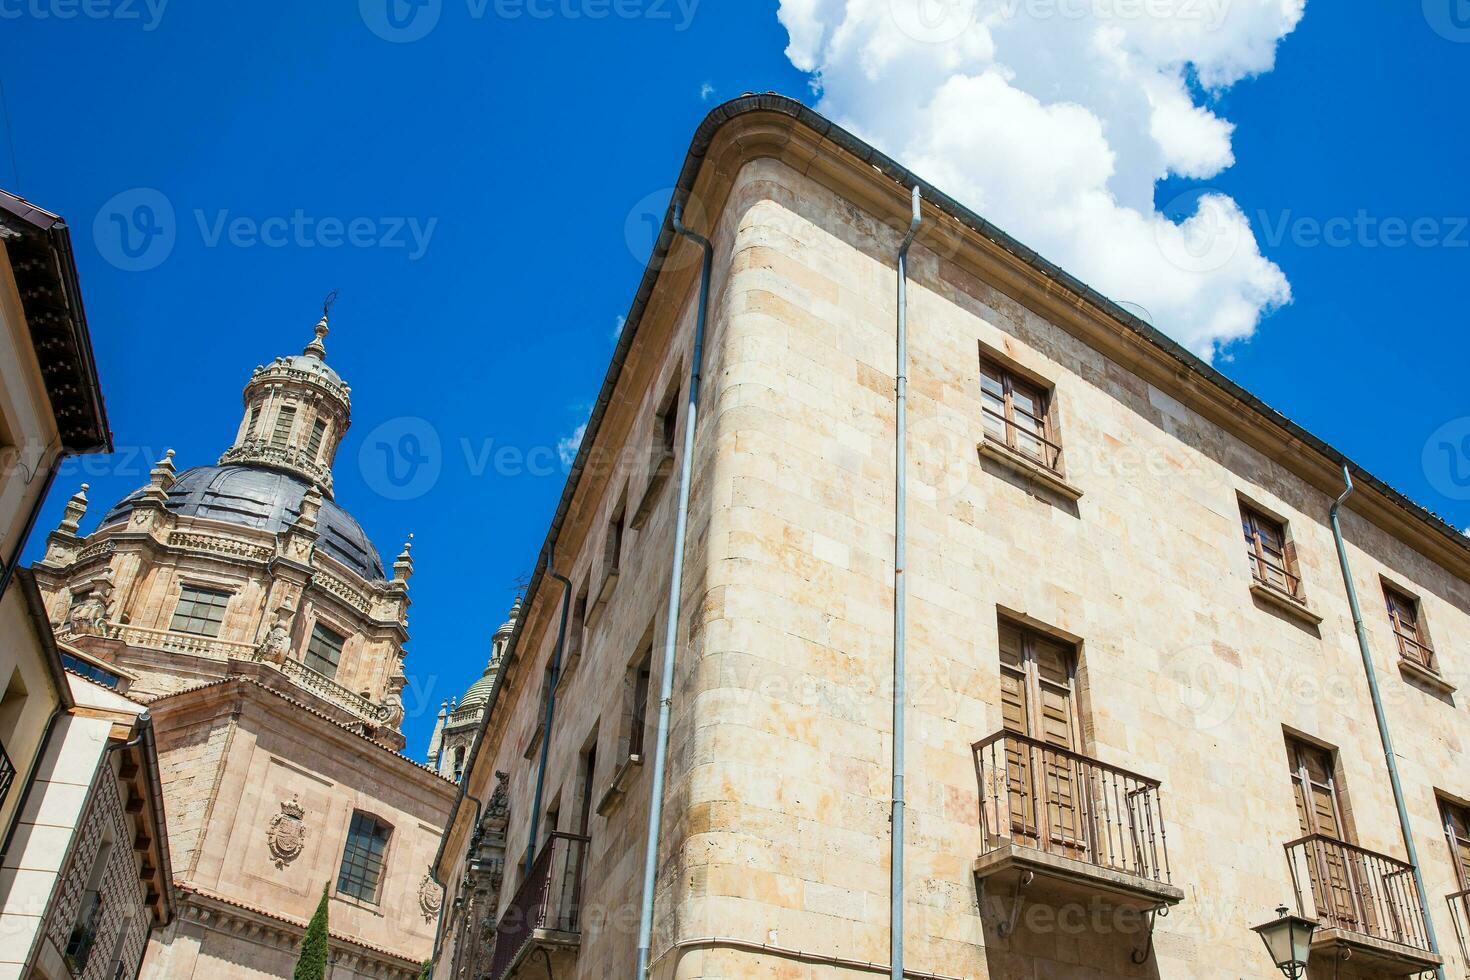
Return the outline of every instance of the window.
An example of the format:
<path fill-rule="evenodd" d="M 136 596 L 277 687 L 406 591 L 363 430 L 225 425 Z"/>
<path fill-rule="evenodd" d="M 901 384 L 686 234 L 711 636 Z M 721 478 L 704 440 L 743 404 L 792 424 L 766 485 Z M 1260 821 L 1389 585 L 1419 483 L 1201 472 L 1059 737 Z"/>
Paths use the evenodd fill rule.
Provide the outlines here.
<path fill-rule="evenodd" d="M 1294 543 L 1287 540 L 1285 524 L 1243 503 L 1241 507 L 1242 526 L 1248 551 L 1252 577 L 1259 583 L 1299 602 L 1304 602 Z"/>
<path fill-rule="evenodd" d="M 183 585 L 170 625 L 171 631 L 214 637 L 219 635 L 224 614 L 232 592 L 189 585 Z"/>
<path fill-rule="evenodd" d="M 296 406 L 287 404 L 281 407 L 278 412 L 270 442 L 271 448 L 282 449 L 287 448 L 289 440 L 294 424 L 296 412 Z"/>
<path fill-rule="evenodd" d="M 99 844 L 93 859 L 80 904 L 64 953 L 68 966 L 78 975 L 84 971 L 94 946 L 102 916 L 101 912 L 104 904 L 103 881 L 114 842 L 109 838 L 104 838 Z"/>
<path fill-rule="evenodd" d="M 1447 842 L 1450 848 L 1451 860 L 1454 865 L 1460 890 L 1470 890 L 1470 808 L 1441 798 L 1440 806 Z"/>
<path fill-rule="evenodd" d="M 1429 670 L 1437 671 L 1434 654 L 1421 618 L 1419 601 L 1403 592 L 1385 584 L 1384 592 L 1387 608 L 1402 658 Z"/>
<path fill-rule="evenodd" d="M 344 637 L 318 622 L 314 626 L 308 646 L 305 659 L 306 666 L 329 678 L 335 678 L 339 664 L 344 642 Z"/>
<path fill-rule="evenodd" d="M 1320 835 L 1337 840 L 1346 840 L 1343 822 L 1343 804 L 1336 778 L 1334 752 L 1297 738 L 1288 737 L 1287 742 L 1289 765 L 1302 836 Z"/>
<path fill-rule="evenodd" d="M 356 810 L 352 816 L 337 882 L 337 892 L 367 902 L 375 902 L 382 873 L 385 853 L 392 830 L 390 826 L 365 813 Z"/>
<path fill-rule="evenodd" d="M 1048 846 L 1085 853 L 1087 845 L 1077 784 L 1079 774 L 1070 753 L 1081 750 L 1076 691 L 1076 651 L 1071 645 L 1004 620 L 999 627 L 1002 727 L 1023 738 L 1007 740 L 1007 766 L 1013 835 L 1034 840 L 1044 834 Z M 1035 801 L 1044 800 L 1046 805 L 1038 808 Z"/>
<path fill-rule="evenodd" d="M 326 423 L 319 419 L 314 422 L 306 451 L 311 460 L 316 461 L 325 435 Z"/>
<path fill-rule="evenodd" d="M 652 650 L 650 645 L 639 662 L 630 670 L 632 687 L 628 755 L 642 757 L 644 753 L 644 747 L 650 691 Z"/>
<path fill-rule="evenodd" d="M 575 661 L 583 651 L 583 647 L 589 596 L 585 582 L 573 603 L 572 610 L 572 619 L 568 641 L 568 660 Z"/>
<path fill-rule="evenodd" d="M 464 746 L 459 746 L 455 748 L 453 756 L 453 778 L 456 783 L 460 783 L 463 773 L 466 753 Z"/>
<path fill-rule="evenodd" d="M 659 409 L 655 420 L 653 450 L 654 463 L 657 464 L 664 456 L 672 456 L 675 451 L 675 443 L 679 410 L 680 388 L 677 381 L 666 397 L 663 407 Z"/>
<path fill-rule="evenodd" d="M 248 440 L 254 437 L 257 422 L 259 414 L 259 405 L 251 407 L 248 415 L 244 433 L 244 438 Z"/>
<path fill-rule="evenodd" d="M 620 569 L 620 562 L 625 532 L 625 507 L 620 504 L 613 516 L 609 521 L 603 558 L 605 574 L 617 574 Z"/>
<path fill-rule="evenodd" d="M 981 357 L 981 388 L 984 431 L 988 438 L 1022 454 L 1053 470 L 1060 468 L 1060 447 L 1054 440 L 1048 420 L 1049 400 L 1047 392 L 1039 386 L 1022 378 L 990 359 Z"/>

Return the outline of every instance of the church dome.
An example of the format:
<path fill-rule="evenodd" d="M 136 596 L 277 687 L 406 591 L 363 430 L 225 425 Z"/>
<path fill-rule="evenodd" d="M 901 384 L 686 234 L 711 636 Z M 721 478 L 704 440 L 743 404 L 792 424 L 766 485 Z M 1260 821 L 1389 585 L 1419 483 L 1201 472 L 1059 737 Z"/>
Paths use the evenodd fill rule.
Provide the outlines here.
<path fill-rule="evenodd" d="M 173 514 L 216 520 L 277 534 L 295 522 L 309 485 L 299 477 L 284 471 L 244 465 L 201 466 L 181 472 L 167 492 L 166 506 Z M 385 580 L 384 566 L 373 544 L 355 519 L 331 499 L 323 499 L 318 517 L 319 548 L 367 580 Z M 142 488 L 123 499 L 104 516 L 101 527 L 125 521 L 145 492 Z"/>
<path fill-rule="evenodd" d="M 479 707 L 488 701 L 493 689 L 495 681 L 495 672 L 493 668 L 488 670 L 468 688 L 458 703 L 458 709 L 473 708 Z"/>

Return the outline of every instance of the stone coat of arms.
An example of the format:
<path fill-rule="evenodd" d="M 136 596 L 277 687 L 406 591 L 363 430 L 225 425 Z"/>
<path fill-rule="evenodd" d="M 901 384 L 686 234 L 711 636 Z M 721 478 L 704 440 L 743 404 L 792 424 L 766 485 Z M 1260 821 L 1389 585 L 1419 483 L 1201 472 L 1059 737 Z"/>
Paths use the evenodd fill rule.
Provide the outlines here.
<path fill-rule="evenodd" d="M 434 919 L 439 913 L 443 900 L 443 889 L 433 881 L 431 874 L 426 874 L 421 882 L 418 897 L 421 910 L 426 922 Z"/>
<path fill-rule="evenodd" d="M 292 800 L 281 802 L 281 812 L 272 817 L 267 832 L 268 843 L 277 868 L 283 868 L 297 857 L 303 851 L 306 830 L 303 820 L 305 811 L 299 804 L 297 797 L 293 795 Z"/>

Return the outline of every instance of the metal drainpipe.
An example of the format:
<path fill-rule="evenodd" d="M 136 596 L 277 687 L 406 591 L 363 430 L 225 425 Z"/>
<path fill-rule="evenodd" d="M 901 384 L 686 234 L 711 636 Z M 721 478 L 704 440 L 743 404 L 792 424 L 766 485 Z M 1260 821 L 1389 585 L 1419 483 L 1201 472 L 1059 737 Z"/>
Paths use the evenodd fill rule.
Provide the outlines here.
<path fill-rule="evenodd" d="M 671 223 L 676 233 L 693 241 L 702 251 L 701 274 L 691 361 L 678 498 L 661 677 L 661 686 L 650 799 L 636 978 L 646 980 L 649 967 L 667 749 L 677 641 L 680 617 L 682 574 L 694 443 L 701 372 L 702 353 L 712 270 L 712 246 L 709 240 L 685 227 L 682 221 L 684 207 L 681 203 L 674 206 Z"/>
<path fill-rule="evenodd" d="M 553 656 L 551 676 L 547 682 L 549 686 L 547 702 L 543 719 L 542 740 L 531 815 L 530 834 L 524 864 L 525 872 L 528 876 L 536 854 L 542 801 L 556 706 L 556 690 L 560 675 L 572 588 L 570 580 L 555 571 L 553 566 L 556 543 L 554 539 L 548 552 L 547 572 L 550 576 L 563 584 L 564 589 L 559 630 Z"/>
<path fill-rule="evenodd" d="M 1389 729 L 1383 707 L 1365 627 L 1340 525 L 1339 514 L 1341 506 L 1354 490 L 1349 469 L 1345 464 L 1342 471 L 1346 487 L 1330 508 L 1330 521 L 1342 574 L 1348 597 L 1355 630 L 1389 774 L 1408 861 L 1412 868 L 1414 884 L 1425 923 L 1426 934 L 1432 953 L 1439 956 L 1439 946 L 1423 882 Z M 1443 966 L 1437 966 L 1434 973 L 1439 980 L 1446 980 Z"/>
<path fill-rule="evenodd" d="M 896 381 L 894 628 L 891 847 L 890 971 L 892 980 L 904 980 L 904 855 L 905 780 L 906 622 L 906 487 L 907 345 L 907 256 L 921 223 L 919 186 L 915 185 L 912 192 L 912 218 L 897 255 Z"/>

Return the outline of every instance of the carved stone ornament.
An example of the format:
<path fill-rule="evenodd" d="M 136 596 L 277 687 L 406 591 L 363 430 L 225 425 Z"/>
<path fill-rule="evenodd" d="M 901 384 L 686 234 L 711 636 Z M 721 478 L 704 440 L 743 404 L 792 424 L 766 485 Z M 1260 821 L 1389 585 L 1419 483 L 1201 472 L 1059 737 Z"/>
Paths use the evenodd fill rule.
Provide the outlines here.
<path fill-rule="evenodd" d="M 443 903 L 443 888 L 434 882 L 430 874 L 426 873 L 421 882 L 418 894 L 419 902 L 425 921 L 430 921 L 438 915 Z"/>
<path fill-rule="evenodd" d="M 267 833 L 268 843 L 277 868 L 283 868 L 300 854 L 303 849 L 306 832 L 303 820 L 305 811 L 299 804 L 294 794 L 292 800 L 281 802 L 281 811 L 271 819 Z"/>
<path fill-rule="evenodd" d="M 276 664 L 283 663 L 289 654 L 291 624 L 294 613 L 288 599 L 277 609 L 271 626 L 257 648 L 257 653 L 260 659 Z"/>
<path fill-rule="evenodd" d="M 111 597 L 113 590 L 113 569 L 108 565 L 94 583 L 92 590 L 71 610 L 68 623 L 74 632 L 89 634 L 102 634 L 111 613 Z"/>

